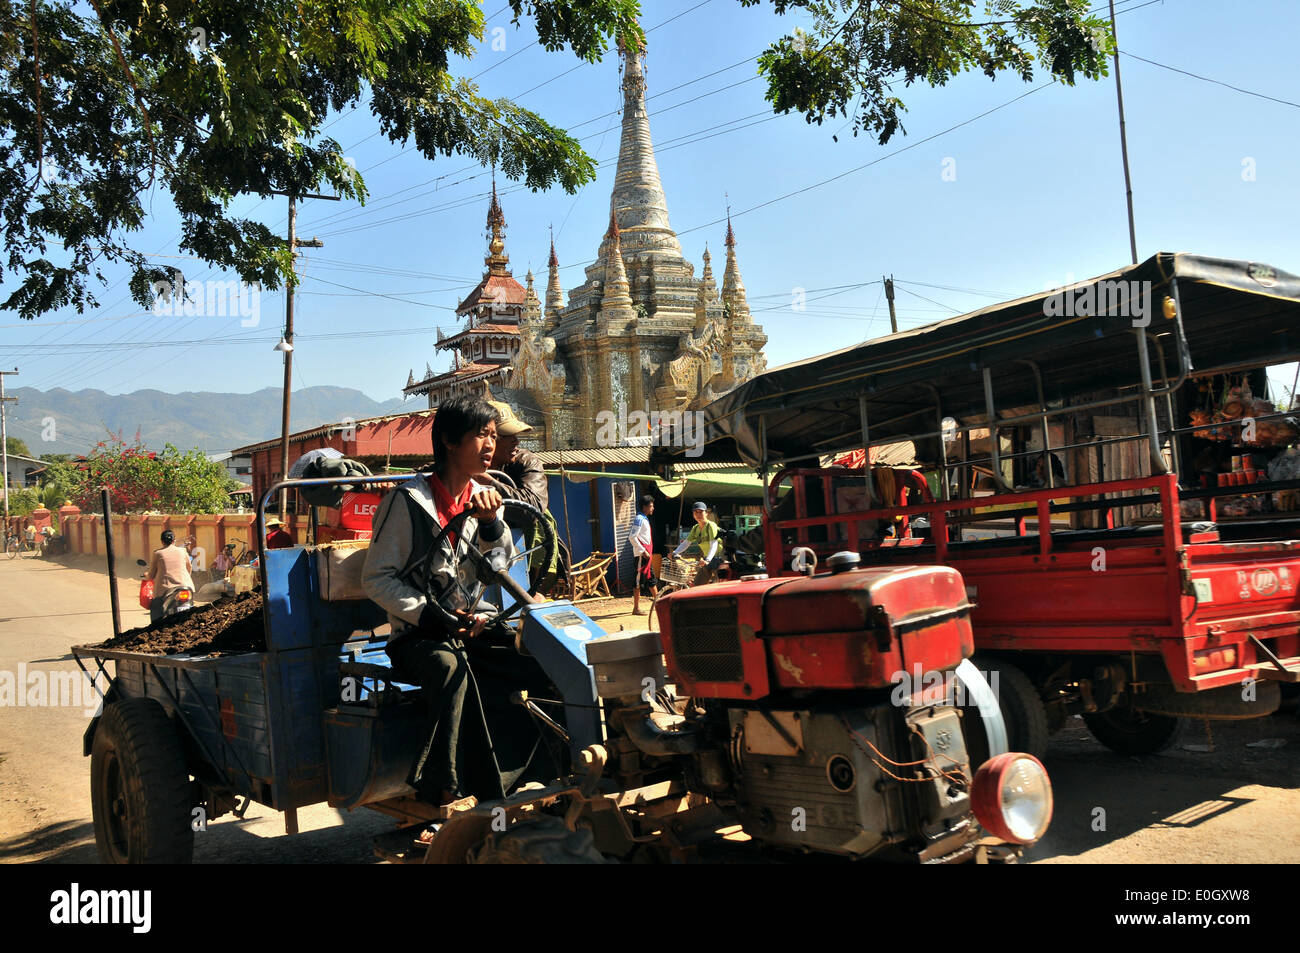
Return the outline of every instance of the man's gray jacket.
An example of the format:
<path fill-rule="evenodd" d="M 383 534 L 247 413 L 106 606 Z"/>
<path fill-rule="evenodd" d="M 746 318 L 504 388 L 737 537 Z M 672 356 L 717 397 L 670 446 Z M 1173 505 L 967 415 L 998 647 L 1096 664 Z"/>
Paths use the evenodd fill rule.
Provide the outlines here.
<path fill-rule="evenodd" d="M 412 554 L 414 539 L 412 519 L 415 515 L 432 520 L 432 539 L 445 523 L 438 511 L 427 476 L 421 474 L 402 484 L 383 499 L 372 521 L 372 538 L 367 552 L 362 581 L 367 596 L 387 612 L 394 636 L 416 628 L 428 601 L 424 591 L 422 571 L 425 553 Z M 474 593 L 478 585 L 471 559 L 467 554 L 468 540 L 473 539 L 481 553 L 502 546 L 508 555 L 515 555 L 510 532 L 491 543 L 479 539 L 477 518 L 467 516 L 457 541 L 458 575 L 463 590 Z M 451 574 L 452 546 L 445 540 L 433 562 L 432 573 L 440 578 L 437 585 L 444 591 Z M 469 608 L 463 592 L 453 587 L 453 596 L 444 603 L 448 609 Z M 472 493 L 488 487 L 471 479 Z M 497 518 L 503 518 L 504 507 L 497 510 Z"/>

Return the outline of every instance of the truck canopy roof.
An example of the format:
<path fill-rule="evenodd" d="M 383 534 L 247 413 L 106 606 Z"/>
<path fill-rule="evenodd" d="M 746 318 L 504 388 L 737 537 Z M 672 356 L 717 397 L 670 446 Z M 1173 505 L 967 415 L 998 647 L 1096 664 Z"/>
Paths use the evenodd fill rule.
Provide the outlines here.
<path fill-rule="evenodd" d="M 1190 370 L 1200 374 L 1275 364 L 1300 358 L 1300 278 L 1265 264 L 1164 252 L 1143 262 L 1054 291 L 1033 295 L 768 370 L 705 407 L 705 460 L 739 460 L 758 467 L 761 456 L 759 416 L 765 417 L 768 463 L 796 456 L 829 453 L 862 446 L 860 397 L 866 397 L 871 444 L 938 432 L 942 416 L 980 420 L 985 416 L 984 368 L 989 368 L 997 408 L 1038 407 L 1040 377 L 1046 402 L 1142 384 L 1135 331 L 1146 322 L 1153 379 L 1178 377 L 1180 338 L 1185 338 Z M 654 449 L 651 462 L 674 462 L 685 452 L 680 446 Z M 1166 318 L 1162 302 L 1176 291 L 1180 307 L 1177 319 Z"/>

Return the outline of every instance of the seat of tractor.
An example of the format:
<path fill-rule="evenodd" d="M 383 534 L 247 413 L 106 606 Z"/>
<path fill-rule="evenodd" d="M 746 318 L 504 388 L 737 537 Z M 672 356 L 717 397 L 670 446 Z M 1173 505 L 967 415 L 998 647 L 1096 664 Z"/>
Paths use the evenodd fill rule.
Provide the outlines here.
<path fill-rule="evenodd" d="M 348 643 L 341 647 L 339 669 L 340 680 L 354 678 L 355 698 L 344 699 L 344 703 L 374 705 L 391 703 L 405 694 L 422 692 L 420 686 L 402 681 L 387 654 L 387 640 L 372 640 L 362 643 Z"/>

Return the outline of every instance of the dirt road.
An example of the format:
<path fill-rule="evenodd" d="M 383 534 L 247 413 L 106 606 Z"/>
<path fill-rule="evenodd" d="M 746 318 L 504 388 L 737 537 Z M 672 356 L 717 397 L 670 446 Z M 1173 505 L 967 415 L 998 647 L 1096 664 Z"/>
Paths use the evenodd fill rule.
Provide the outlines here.
<path fill-rule="evenodd" d="M 1300 855 L 1300 721 L 1291 708 L 1285 714 L 1236 724 L 1215 723 L 1208 738 L 1204 724 L 1192 724 L 1179 749 L 1155 758 L 1123 758 L 1095 743 L 1077 718 L 1053 741 L 1046 760 L 1057 794 L 1055 819 L 1046 839 L 1032 850 L 1030 860 L 1047 863 L 1233 863 L 1296 862 Z M 95 858 L 89 799 L 89 759 L 81 757 L 81 738 L 89 719 L 82 705 L 0 708 L 0 862 L 93 862 Z M 63 556 L 56 560 L 0 559 L 0 673 L 35 673 L 76 672 L 69 650 L 71 645 L 101 641 L 111 634 L 108 586 L 99 559 Z M 370 838 L 393 827 L 391 821 L 365 810 L 347 816 L 322 805 L 299 812 L 300 835 L 286 836 L 281 816 L 253 804 L 243 821 L 226 816 L 196 836 L 195 860 L 200 863 L 371 862 Z M 138 608 L 134 572 L 119 582 L 124 627 L 146 624 L 148 613 Z M 646 618 L 628 617 L 621 602 L 592 607 L 608 629 L 642 627 Z"/>

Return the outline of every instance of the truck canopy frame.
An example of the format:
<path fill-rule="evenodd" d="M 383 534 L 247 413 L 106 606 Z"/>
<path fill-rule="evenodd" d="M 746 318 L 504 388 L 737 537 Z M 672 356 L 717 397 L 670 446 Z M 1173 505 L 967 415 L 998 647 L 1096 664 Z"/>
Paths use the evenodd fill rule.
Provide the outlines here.
<path fill-rule="evenodd" d="M 1156 399 L 1167 402 L 1192 372 L 1217 373 L 1300 359 L 1300 278 L 1265 264 L 1165 252 L 1108 274 L 769 370 L 704 407 L 705 445 L 702 460 L 743 460 L 766 476 L 772 467 L 856 448 L 913 440 L 920 460 L 947 469 L 944 439 L 976 429 L 990 429 L 990 461 L 999 472 L 998 428 L 1040 423 L 1047 449 L 1047 417 L 1095 407 L 1137 402 L 1145 433 L 1155 473 L 1166 472 Z M 1121 396 L 1063 406 L 1074 395 L 1107 390 L 1122 390 Z M 663 446 L 652 451 L 652 463 L 672 463 L 683 449 Z M 999 417 L 995 406 L 1037 409 L 1011 417 Z M 966 418 L 967 426 L 944 426 L 945 418 Z"/>

